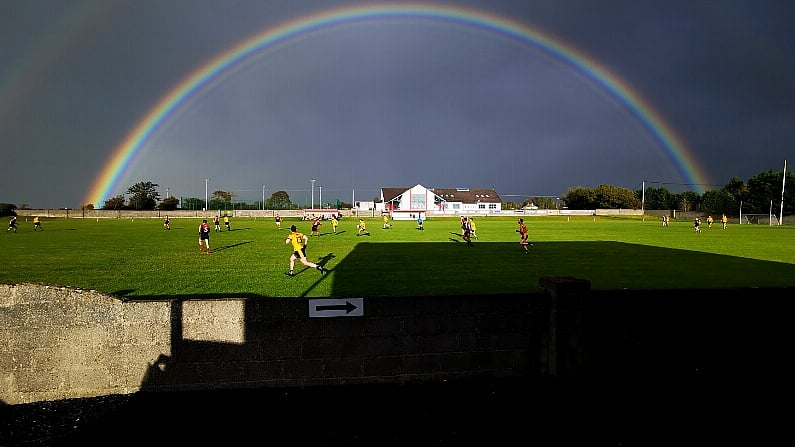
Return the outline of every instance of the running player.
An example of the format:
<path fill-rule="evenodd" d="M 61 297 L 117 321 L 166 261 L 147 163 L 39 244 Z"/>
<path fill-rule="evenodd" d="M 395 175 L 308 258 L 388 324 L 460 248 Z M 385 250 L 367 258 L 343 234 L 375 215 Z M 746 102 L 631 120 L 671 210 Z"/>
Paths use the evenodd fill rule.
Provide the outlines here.
<path fill-rule="evenodd" d="M 305 234 L 298 232 L 296 226 L 292 225 L 290 229 L 291 232 L 285 240 L 285 244 L 292 244 L 293 252 L 290 257 L 289 262 L 289 269 L 288 276 L 294 276 L 293 270 L 295 261 L 298 260 L 305 266 L 317 269 L 321 274 L 327 272 L 327 269 L 315 263 L 311 262 L 306 259 L 306 246 L 308 242 L 308 238 Z"/>

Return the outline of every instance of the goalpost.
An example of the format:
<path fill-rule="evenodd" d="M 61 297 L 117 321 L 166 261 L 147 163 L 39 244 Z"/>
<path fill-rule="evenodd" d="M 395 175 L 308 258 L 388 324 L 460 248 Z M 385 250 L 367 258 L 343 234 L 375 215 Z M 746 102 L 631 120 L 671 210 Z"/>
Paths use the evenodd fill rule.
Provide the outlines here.
<path fill-rule="evenodd" d="M 779 220 L 775 214 L 749 214 L 747 213 L 743 215 L 746 224 L 758 224 L 779 225 Z"/>
<path fill-rule="evenodd" d="M 778 215 L 777 217 L 773 212 L 773 200 L 771 200 L 769 212 L 766 214 L 742 213 L 742 201 L 740 201 L 740 217 L 739 224 L 756 224 L 765 223 L 769 225 L 782 225 Z M 783 209 L 783 194 L 782 196 L 782 211 Z"/>

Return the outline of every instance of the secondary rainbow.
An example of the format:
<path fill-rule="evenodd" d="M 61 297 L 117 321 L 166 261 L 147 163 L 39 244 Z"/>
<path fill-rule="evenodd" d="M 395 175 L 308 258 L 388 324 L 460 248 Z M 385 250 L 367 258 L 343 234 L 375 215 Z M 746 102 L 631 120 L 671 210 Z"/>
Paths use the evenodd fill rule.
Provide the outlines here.
<path fill-rule="evenodd" d="M 380 19 L 433 20 L 463 24 L 508 36 L 529 43 L 573 67 L 602 86 L 624 105 L 655 138 L 674 161 L 684 179 L 698 191 L 703 192 L 702 185 L 708 184 L 707 178 L 695 159 L 675 132 L 655 110 L 621 78 L 582 52 L 560 40 L 516 21 L 479 10 L 459 7 L 416 4 L 405 4 L 398 6 L 362 6 L 331 9 L 285 22 L 256 34 L 210 60 L 184 78 L 154 105 L 118 145 L 92 185 L 82 204 L 101 206 L 113 193 L 126 168 L 145 144 L 170 116 L 199 92 L 211 86 L 229 72 L 260 52 L 277 44 L 307 33 L 352 22 Z"/>

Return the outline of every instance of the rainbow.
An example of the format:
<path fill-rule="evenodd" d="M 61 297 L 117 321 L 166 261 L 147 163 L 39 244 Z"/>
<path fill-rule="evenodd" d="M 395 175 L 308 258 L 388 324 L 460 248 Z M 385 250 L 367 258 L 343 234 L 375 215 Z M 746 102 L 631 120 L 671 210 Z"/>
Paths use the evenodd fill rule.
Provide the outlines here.
<path fill-rule="evenodd" d="M 403 4 L 398 6 L 390 5 L 341 7 L 305 16 L 274 26 L 252 36 L 210 60 L 184 78 L 154 105 L 125 137 L 115 150 L 92 185 L 83 202 L 101 206 L 113 192 L 128 166 L 139 151 L 159 128 L 178 110 L 204 89 L 211 86 L 258 53 L 300 35 L 347 23 L 379 19 L 434 20 L 461 24 L 504 35 L 531 44 L 571 66 L 606 89 L 629 110 L 666 150 L 678 168 L 682 177 L 699 192 L 703 192 L 703 185 L 708 184 L 707 177 L 681 139 L 659 114 L 621 78 L 582 52 L 560 40 L 529 27 L 525 24 L 479 10 L 459 7 L 416 4 Z"/>

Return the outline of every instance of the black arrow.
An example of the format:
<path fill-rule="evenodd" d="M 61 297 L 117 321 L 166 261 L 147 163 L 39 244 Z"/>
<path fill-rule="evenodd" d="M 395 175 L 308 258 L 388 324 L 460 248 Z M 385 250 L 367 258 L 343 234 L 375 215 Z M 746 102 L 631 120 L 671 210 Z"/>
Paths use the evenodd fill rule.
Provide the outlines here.
<path fill-rule="evenodd" d="M 336 305 L 328 305 L 324 306 L 320 305 L 316 306 L 316 311 L 322 311 L 345 310 L 347 314 L 358 308 L 347 300 L 343 306 L 342 304 Z"/>

